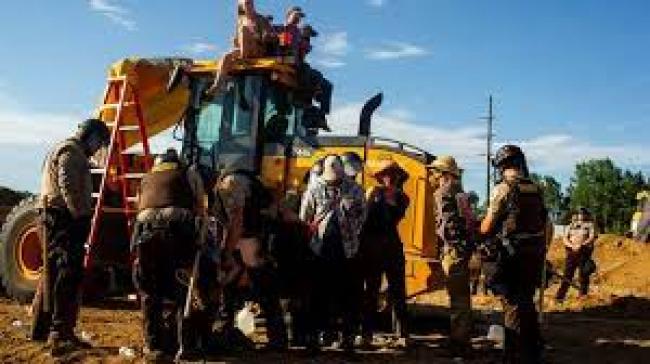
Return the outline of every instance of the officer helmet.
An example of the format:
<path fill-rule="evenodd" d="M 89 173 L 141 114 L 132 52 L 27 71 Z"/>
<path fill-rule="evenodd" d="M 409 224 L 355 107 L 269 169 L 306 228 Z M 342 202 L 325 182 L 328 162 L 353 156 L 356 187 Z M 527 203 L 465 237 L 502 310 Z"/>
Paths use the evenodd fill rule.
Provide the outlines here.
<path fill-rule="evenodd" d="M 444 173 L 448 173 L 453 175 L 459 178 L 461 176 L 462 170 L 458 166 L 456 161 L 453 157 L 449 156 L 440 156 L 431 163 L 430 168 L 437 172 Z"/>
<path fill-rule="evenodd" d="M 363 162 L 361 158 L 357 153 L 351 152 L 346 152 L 341 155 L 341 160 L 343 164 L 345 175 L 351 178 L 355 178 L 363 169 Z"/>
<path fill-rule="evenodd" d="M 522 150 L 518 146 L 514 145 L 504 145 L 497 151 L 492 161 L 493 167 L 499 171 L 502 171 L 507 168 L 515 168 L 521 171 L 525 178 L 529 176 L 528 168 L 525 156 Z"/>
<path fill-rule="evenodd" d="M 90 139 L 94 139 L 98 142 L 103 145 L 108 145 L 110 138 L 110 132 L 108 128 L 104 122 L 98 119 L 91 118 L 82 122 L 78 125 L 78 129 L 77 134 L 80 140 L 86 142 L 90 140 Z"/>

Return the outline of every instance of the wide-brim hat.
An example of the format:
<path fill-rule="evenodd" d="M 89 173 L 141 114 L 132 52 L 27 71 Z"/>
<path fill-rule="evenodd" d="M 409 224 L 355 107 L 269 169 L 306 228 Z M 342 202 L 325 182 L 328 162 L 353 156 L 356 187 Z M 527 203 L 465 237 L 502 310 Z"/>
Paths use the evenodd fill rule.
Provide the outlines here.
<path fill-rule="evenodd" d="M 406 181 L 409 177 L 409 175 L 404 168 L 401 167 L 396 161 L 392 160 L 381 160 L 377 166 L 373 174 L 373 177 L 378 178 L 386 175 L 393 174 L 397 176 L 401 181 Z"/>
<path fill-rule="evenodd" d="M 429 166 L 429 168 L 435 171 L 445 173 L 449 173 L 457 177 L 461 176 L 463 170 L 458 167 L 457 163 L 453 157 L 449 156 L 440 156 L 433 161 Z"/>

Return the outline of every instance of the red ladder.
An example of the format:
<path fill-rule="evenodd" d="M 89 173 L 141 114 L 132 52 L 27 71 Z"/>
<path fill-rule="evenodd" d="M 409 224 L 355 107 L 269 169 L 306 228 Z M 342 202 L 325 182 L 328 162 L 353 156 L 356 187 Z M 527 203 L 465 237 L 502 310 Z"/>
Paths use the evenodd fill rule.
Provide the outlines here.
<path fill-rule="evenodd" d="M 114 213 L 123 214 L 127 222 L 127 237 L 131 236 L 133 222 L 137 209 L 137 192 L 140 185 L 139 181 L 151 167 L 153 162 L 151 156 L 143 114 L 137 91 L 124 75 L 117 77 L 109 77 L 104 94 L 103 103 L 100 107 L 99 116 L 112 130 L 104 167 L 100 169 L 93 169 L 93 173 L 102 175 L 98 191 L 92 194 L 96 200 L 89 238 L 87 242 L 84 263 L 85 269 L 92 265 L 92 248 L 98 241 L 101 224 L 104 213 Z M 109 184 L 108 179 L 117 181 L 120 185 L 122 206 L 117 208 L 105 206 L 107 192 Z M 136 133 L 142 146 L 140 151 L 132 151 L 135 146 L 128 148 L 125 136 L 128 133 Z M 125 114 L 128 109 L 135 109 L 136 123 L 128 125 L 125 121 Z M 104 118 L 106 111 L 114 111 L 114 119 L 108 120 Z M 136 160 L 136 156 L 140 156 L 141 160 Z"/>

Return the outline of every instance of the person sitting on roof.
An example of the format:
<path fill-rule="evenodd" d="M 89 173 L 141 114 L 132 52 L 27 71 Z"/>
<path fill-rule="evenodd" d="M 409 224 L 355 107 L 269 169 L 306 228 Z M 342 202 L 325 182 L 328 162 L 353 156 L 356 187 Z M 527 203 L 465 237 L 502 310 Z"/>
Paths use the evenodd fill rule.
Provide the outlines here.
<path fill-rule="evenodd" d="M 320 34 L 310 25 L 308 24 L 301 28 L 301 40 L 299 45 L 298 56 L 299 60 L 304 61 L 307 55 L 312 51 L 311 38 L 317 37 Z"/>
<path fill-rule="evenodd" d="M 256 58 L 260 58 L 268 55 L 268 44 L 273 42 L 276 37 L 275 32 L 268 19 L 268 17 L 257 13 L 253 0 L 239 0 L 238 4 L 237 19 L 237 29 L 234 41 L 239 57 L 243 59 Z"/>
<path fill-rule="evenodd" d="M 237 60 L 246 59 L 262 58 L 271 54 L 270 49 L 277 38 L 277 36 L 267 16 L 262 15 L 257 12 L 255 8 L 254 0 L 238 0 L 237 11 L 237 26 L 233 43 L 234 49 L 223 56 L 218 65 L 214 83 L 206 93 L 213 94 L 222 89 L 225 85 L 225 79 L 231 72 Z"/>
<path fill-rule="evenodd" d="M 300 26 L 302 19 L 306 16 L 301 7 L 293 6 L 288 9 L 286 16 L 285 23 L 278 36 L 280 45 L 280 50 L 283 55 L 299 57 L 300 49 L 302 41 L 302 30 Z"/>

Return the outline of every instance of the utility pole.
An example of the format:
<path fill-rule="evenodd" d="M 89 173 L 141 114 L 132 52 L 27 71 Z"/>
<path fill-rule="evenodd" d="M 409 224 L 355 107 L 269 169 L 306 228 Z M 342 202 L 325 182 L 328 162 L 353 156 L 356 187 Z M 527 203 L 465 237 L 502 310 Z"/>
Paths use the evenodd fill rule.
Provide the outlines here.
<path fill-rule="evenodd" d="M 493 98 L 490 94 L 489 99 L 488 115 L 485 119 L 487 120 L 487 139 L 486 164 L 486 199 L 488 202 L 490 198 L 491 188 L 491 164 L 492 148 L 493 126 L 494 117 L 493 114 Z"/>

